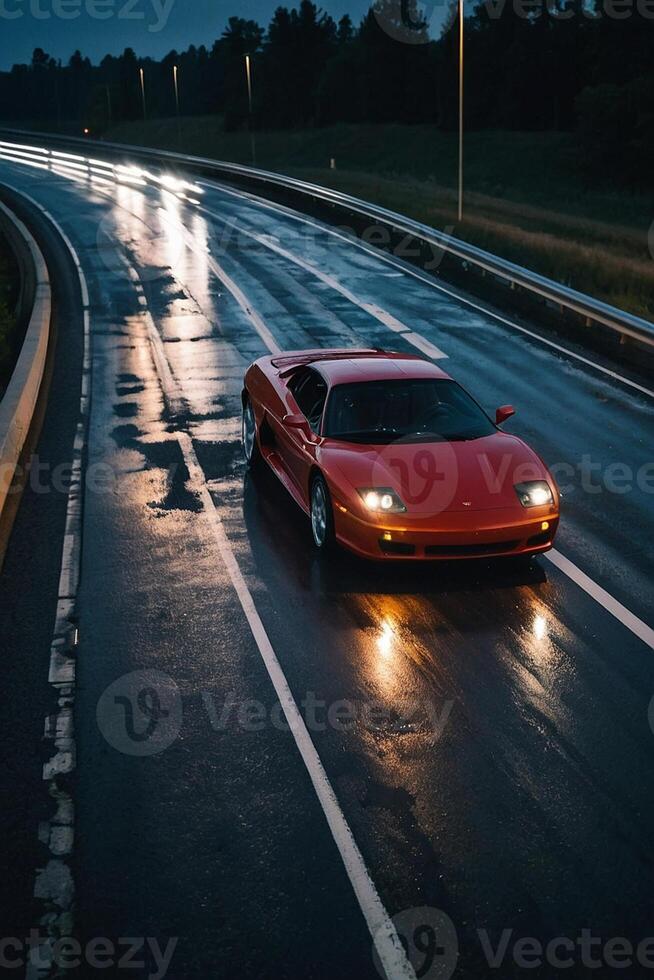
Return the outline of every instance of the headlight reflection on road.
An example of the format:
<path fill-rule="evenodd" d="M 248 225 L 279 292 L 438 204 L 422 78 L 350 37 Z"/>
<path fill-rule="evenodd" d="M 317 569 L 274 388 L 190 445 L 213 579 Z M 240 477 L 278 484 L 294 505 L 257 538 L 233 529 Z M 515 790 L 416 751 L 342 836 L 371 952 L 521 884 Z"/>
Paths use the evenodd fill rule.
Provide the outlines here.
<path fill-rule="evenodd" d="M 381 630 L 378 635 L 376 642 L 379 653 L 385 659 L 390 659 L 393 655 L 393 650 L 395 638 L 395 633 L 390 623 L 386 619 L 382 624 Z"/>
<path fill-rule="evenodd" d="M 537 640 L 542 640 L 547 636 L 548 628 L 547 619 L 538 613 L 534 618 L 533 625 L 533 634 Z"/>
<path fill-rule="evenodd" d="M 362 660 L 362 668 L 374 685 L 375 695 L 385 706 L 390 707 L 401 694 L 405 678 L 403 667 L 403 659 L 400 655 L 398 624 L 395 616 L 388 615 L 385 610 L 380 610 L 380 617 L 367 637 L 367 655 Z"/>

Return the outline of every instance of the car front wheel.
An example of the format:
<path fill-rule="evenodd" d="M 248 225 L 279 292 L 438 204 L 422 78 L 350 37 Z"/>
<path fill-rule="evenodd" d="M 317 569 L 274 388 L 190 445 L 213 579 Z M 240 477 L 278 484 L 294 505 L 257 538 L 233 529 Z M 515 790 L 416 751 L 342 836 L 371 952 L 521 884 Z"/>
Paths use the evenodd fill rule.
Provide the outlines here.
<path fill-rule="evenodd" d="M 331 499 L 327 485 L 322 476 L 318 475 L 314 479 L 311 487 L 310 504 L 310 511 L 312 534 L 315 546 L 322 552 L 326 552 L 330 550 L 335 541 L 333 514 Z"/>
<path fill-rule="evenodd" d="M 256 466 L 259 456 L 259 450 L 256 432 L 256 420 L 254 410 L 249 399 L 244 402 L 242 417 L 242 444 L 244 457 L 248 467 L 252 469 Z"/>

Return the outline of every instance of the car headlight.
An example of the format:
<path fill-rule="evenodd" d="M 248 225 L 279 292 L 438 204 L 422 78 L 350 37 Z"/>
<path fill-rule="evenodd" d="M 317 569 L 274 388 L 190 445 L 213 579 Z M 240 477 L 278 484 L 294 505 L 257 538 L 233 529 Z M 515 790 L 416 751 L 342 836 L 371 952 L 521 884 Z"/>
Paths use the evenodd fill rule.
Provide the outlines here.
<path fill-rule="evenodd" d="M 358 492 L 366 508 L 372 512 L 381 513 L 401 513 L 406 511 L 406 507 L 396 493 L 390 488 L 381 487 L 379 488 L 369 488 L 359 489 Z"/>
<path fill-rule="evenodd" d="M 553 503 L 553 497 L 551 489 L 549 485 L 546 481 L 531 481 L 515 485 L 515 490 L 523 507 L 532 507 L 548 505 Z"/>

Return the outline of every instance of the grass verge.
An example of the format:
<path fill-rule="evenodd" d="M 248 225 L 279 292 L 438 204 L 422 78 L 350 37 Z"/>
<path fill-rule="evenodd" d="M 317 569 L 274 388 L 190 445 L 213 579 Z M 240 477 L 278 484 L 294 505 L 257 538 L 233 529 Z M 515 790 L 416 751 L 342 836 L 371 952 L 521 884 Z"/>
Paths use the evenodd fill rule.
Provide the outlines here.
<path fill-rule="evenodd" d="M 654 201 L 648 197 L 588 185 L 580 169 L 573 135 L 558 133 L 472 132 L 466 136 L 466 192 L 463 222 L 457 222 L 455 181 L 457 158 L 456 137 L 426 126 L 366 125 L 288 132 L 256 133 L 257 165 L 329 186 L 401 212 L 614 305 L 651 319 L 654 314 Z M 175 119 L 123 123 L 105 135 L 115 141 L 165 148 L 242 163 L 251 163 L 250 136 L 245 132 L 225 133 L 217 116 L 181 119 L 181 142 Z M 329 159 L 335 159 L 336 169 L 330 169 Z"/>

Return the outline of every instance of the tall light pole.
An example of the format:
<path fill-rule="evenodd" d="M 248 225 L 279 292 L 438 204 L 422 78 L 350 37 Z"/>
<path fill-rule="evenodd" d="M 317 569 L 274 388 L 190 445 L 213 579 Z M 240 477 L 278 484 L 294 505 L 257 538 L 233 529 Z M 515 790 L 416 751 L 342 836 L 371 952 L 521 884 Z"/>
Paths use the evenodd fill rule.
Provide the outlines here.
<path fill-rule="evenodd" d="M 459 4 L 459 141 L 458 154 L 459 158 L 458 163 L 458 219 L 461 223 L 463 215 L 463 149 L 464 117 L 464 0 L 458 0 Z"/>
<path fill-rule="evenodd" d="M 255 140 L 252 123 L 252 86 L 251 67 L 250 54 L 245 54 L 245 65 L 248 94 L 248 105 L 249 109 L 248 120 L 248 126 L 250 134 L 252 166 L 256 166 L 256 153 Z"/>
<path fill-rule="evenodd" d="M 146 110 L 145 84 L 144 86 L 144 71 L 142 67 L 139 70 L 140 84 L 142 101 L 143 117 L 145 121 L 147 117 Z"/>
<path fill-rule="evenodd" d="M 173 64 L 173 77 L 175 97 L 177 122 L 178 140 L 181 147 L 181 130 L 180 113 L 179 100 L 178 77 L 178 66 Z"/>

